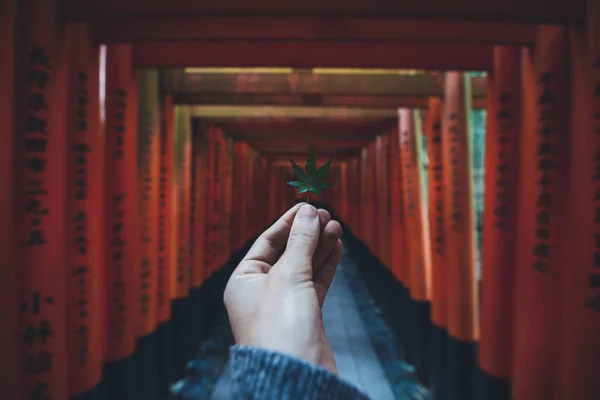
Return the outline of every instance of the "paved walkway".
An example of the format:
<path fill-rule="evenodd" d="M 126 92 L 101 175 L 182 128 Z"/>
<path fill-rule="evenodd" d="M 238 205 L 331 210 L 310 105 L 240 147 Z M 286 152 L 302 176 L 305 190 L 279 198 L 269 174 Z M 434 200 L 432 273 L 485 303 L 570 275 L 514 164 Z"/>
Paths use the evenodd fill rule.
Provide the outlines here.
<path fill-rule="evenodd" d="M 358 305 L 352 290 L 351 281 L 357 277 L 356 268 L 346 254 L 328 293 L 323 309 L 323 317 L 326 333 L 333 350 L 336 363 L 340 377 L 353 384 L 359 388 L 373 399 L 384 400 L 395 400 L 394 392 L 383 368 L 372 345 L 368 331 L 361 317 Z"/>
<path fill-rule="evenodd" d="M 402 360 L 402 355 L 391 332 L 384 322 L 360 277 L 356 267 L 348 254 L 344 254 L 343 258 L 328 294 L 323 311 L 324 324 L 329 341 L 332 346 L 338 370 L 341 378 L 357 386 L 374 400 L 427 399 L 427 390 L 418 383 L 415 377 L 413 368 Z M 202 345 L 198 358 L 191 363 L 191 372 L 189 376 L 176 384 L 172 389 L 177 398 L 194 399 L 208 399 L 213 391 L 219 391 L 219 385 L 223 385 L 226 380 L 224 376 L 218 377 L 224 366 L 228 348 L 232 340 L 227 318 L 220 318 L 220 325 L 214 328 L 213 337 Z"/>

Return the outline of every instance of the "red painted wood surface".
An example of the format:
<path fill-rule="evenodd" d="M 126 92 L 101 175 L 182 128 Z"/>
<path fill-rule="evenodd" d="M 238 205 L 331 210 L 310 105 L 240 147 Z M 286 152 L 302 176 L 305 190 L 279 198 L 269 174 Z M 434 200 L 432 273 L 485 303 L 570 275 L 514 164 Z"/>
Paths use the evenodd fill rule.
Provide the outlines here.
<path fill-rule="evenodd" d="M 486 126 L 485 165 L 484 216 L 485 235 L 482 252 L 481 315 L 481 333 L 479 351 L 479 364 L 484 371 L 500 379 L 510 379 L 512 352 L 512 333 L 515 327 L 513 315 L 514 301 L 517 212 L 520 147 L 522 129 L 521 120 L 521 60 L 519 47 L 499 46 L 494 50 L 495 60 L 493 73 L 488 75 L 488 104 Z"/>
<path fill-rule="evenodd" d="M 192 209 L 193 215 L 193 222 L 191 234 L 192 259 L 193 267 L 192 287 L 195 288 L 201 287 L 204 281 L 206 263 L 205 244 L 205 231 L 207 204 L 206 174 L 208 157 L 208 142 L 196 124 L 192 124 L 192 148 L 193 182 L 192 188 L 193 192 L 193 204 Z"/>
<path fill-rule="evenodd" d="M 131 356 L 135 348 L 136 332 L 136 273 L 133 267 L 139 264 L 138 226 L 137 175 L 137 99 L 138 93 L 137 76 L 131 68 L 131 46 L 123 45 L 107 45 L 106 50 L 106 74 L 104 135 L 106 142 L 106 189 L 105 196 L 107 229 L 105 242 L 108 259 L 105 269 L 104 288 L 107 302 L 105 306 L 106 320 L 105 334 L 106 362 L 116 362 Z"/>
<path fill-rule="evenodd" d="M 585 32 L 572 29 L 570 44 L 572 78 L 571 97 L 570 168 L 568 198 L 566 205 L 566 222 L 562 242 L 565 247 L 561 264 L 565 266 L 559 279 L 561 299 L 557 361 L 558 370 L 555 389 L 556 398 L 560 400 L 574 398 L 591 400 L 600 393 L 600 324 L 600 254 L 597 236 L 600 231 L 598 224 L 598 208 L 600 196 L 598 153 L 600 146 L 600 94 L 598 90 L 600 85 L 600 9 L 597 2 L 590 1 L 588 12 L 589 24 Z"/>
<path fill-rule="evenodd" d="M 558 27 L 541 27 L 535 51 L 526 49 L 523 54 L 523 123 L 520 177 L 520 191 L 517 236 L 515 319 L 512 392 L 516 399 L 546 400 L 555 398 L 557 336 L 558 332 L 559 280 L 562 275 L 561 251 L 563 227 L 562 218 L 565 203 L 569 126 L 568 98 L 569 86 L 567 29 Z"/>
<path fill-rule="evenodd" d="M 427 143 L 428 167 L 428 194 L 429 228 L 431 263 L 432 284 L 431 293 L 432 302 L 431 311 L 431 322 L 439 328 L 447 328 L 447 296 L 446 267 L 444 256 L 444 190 L 442 136 L 442 101 L 437 98 L 430 98 L 424 126 Z"/>
<path fill-rule="evenodd" d="M 15 155 L 13 150 L 15 145 L 15 90 L 16 42 L 16 1 L 12 0 L 0 2 L 0 59 L 4 60 L 0 65 L 0 124 L 3 128 L 0 132 L 0 193 L 4 193 L 0 198 L 0 324 L 3 328 L 0 332 L 0 352 L 3 356 L 0 360 L 0 392 L 8 398 L 18 398 L 21 377 L 22 373 L 21 369 L 15 367 L 15 360 L 20 360 L 21 343 L 19 339 L 19 327 L 18 258 L 16 231 L 14 186 L 15 182 Z"/>
<path fill-rule="evenodd" d="M 135 46 L 134 66 L 140 68 L 233 67 L 254 67 L 258 66 L 308 68 L 317 67 L 435 69 L 446 70 L 489 70 L 492 65 L 492 47 L 488 45 L 472 44 L 460 44 L 385 42 L 362 42 L 324 41 L 315 42 L 299 41 L 247 42 L 242 41 L 194 42 L 158 42 L 139 42 Z"/>
<path fill-rule="evenodd" d="M 445 244 L 444 251 L 446 267 L 447 299 L 447 318 L 448 332 L 453 338 L 464 341 L 473 341 L 479 339 L 479 310 L 475 267 L 476 265 L 472 172 L 471 157 L 471 148 L 469 80 L 464 78 L 463 74 L 449 71 L 446 75 L 446 89 L 442 125 L 443 170 L 444 182 L 444 220 Z"/>
<path fill-rule="evenodd" d="M 159 190 L 160 178 L 160 129 L 159 118 L 160 114 L 158 80 L 158 71 L 154 70 L 139 71 L 138 89 L 139 93 L 138 104 L 138 124 L 137 128 L 138 150 L 137 166 L 138 208 L 139 250 L 140 258 L 136 268 L 137 292 L 136 297 L 137 331 L 139 336 L 144 336 L 153 332 L 157 324 L 157 302 L 158 244 Z"/>
<path fill-rule="evenodd" d="M 67 26 L 68 66 L 67 91 L 67 123 L 66 127 L 68 139 L 67 170 L 67 216 L 68 224 L 67 242 L 68 274 L 67 285 L 69 305 L 67 315 L 70 395 L 75 396 L 87 392 L 100 383 L 103 359 L 101 330 L 102 326 L 100 304 L 105 298 L 98 288 L 103 286 L 100 280 L 106 261 L 104 245 L 105 226 L 104 209 L 104 185 L 105 171 L 104 136 L 100 126 L 99 67 L 99 47 L 92 43 L 87 23 L 72 23 Z"/>
<path fill-rule="evenodd" d="M 66 176 L 68 139 L 66 125 L 67 48 L 55 17 L 54 1 L 21 1 L 19 24 L 17 93 L 15 129 L 20 140 L 15 143 L 15 209 L 17 233 L 15 237 L 19 260 L 19 316 L 20 356 L 14 363 L 15 368 L 23 368 L 24 373 L 18 398 L 31 398 L 41 394 L 55 398 L 69 398 L 69 387 L 67 377 L 68 364 L 67 297 L 67 223 L 68 217 L 66 205 L 67 181 Z"/>
<path fill-rule="evenodd" d="M 406 222 L 408 258 L 407 264 L 410 284 L 410 294 L 413 299 L 420 301 L 431 300 L 431 255 L 429 249 L 428 221 L 423 194 L 422 163 L 421 159 L 422 145 L 422 134 L 420 126 L 419 116 L 411 109 L 399 109 L 399 120 L 400 146 L 402 165 L 404 217 Z"/>
<path fill-rule="evenodd" d="M 174 176 L 174 117 L 172 96 L 166 94 L 161 100 L 160 143 L 160 174 L 159 197 L 158 245 L 157 274 L 157 313 L 158 323 L 163 323 L 169 320 L 171 316 L 171 299 L 177 298 L 178 294 L 177 288 L 172 279 L 177 274 L 173 260 L 176 251 L 172 238 L 176 231 L 173 228 L 175 217 L 173 212 L 175 203 L 173 194 Z"/>
<path fill-rule="evenodd" d="M 402 156 L 400 148 L 400 136 L 398 127 L 391 132 L 390 139 L 390 151 L 391 155 L 390 170 L 390 184 L 391 194 L 390 198 L 391 208 L 390 212 L 391 224 L 391 253 L 392 263 L 391 267 L 395 277 L 406 286 L 408 287 L 408 261 L 407 236 L 404 203 L 403 172 L 403 165 Z"/>

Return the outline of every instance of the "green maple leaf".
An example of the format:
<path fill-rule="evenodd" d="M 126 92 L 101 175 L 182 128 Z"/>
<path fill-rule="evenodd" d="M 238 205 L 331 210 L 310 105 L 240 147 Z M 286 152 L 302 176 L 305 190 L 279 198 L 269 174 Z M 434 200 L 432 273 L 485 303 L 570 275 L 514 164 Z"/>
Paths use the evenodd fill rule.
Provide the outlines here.
<path fill-rule="evenodd" d="M 307 160 L 305 171 L 290 158 L 290 161 L 295 175 L 298 180 L 287 182 L 288 185 L 298 188 L 300 194 L 311 192 L 318 196 L 322 196 L 322 190 L 332 185 L 333 183 L 324 181 L 326 175 L 329 169 L 333 156 L 323 165 L 317 170 L 312 146 L 309 142 L 309 154 Z"/>

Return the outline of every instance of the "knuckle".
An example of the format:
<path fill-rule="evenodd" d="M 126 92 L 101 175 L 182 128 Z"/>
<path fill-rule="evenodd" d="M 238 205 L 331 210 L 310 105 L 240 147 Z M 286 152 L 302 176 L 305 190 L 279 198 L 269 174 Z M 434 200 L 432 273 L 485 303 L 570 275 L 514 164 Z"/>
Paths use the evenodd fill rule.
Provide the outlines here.
<path fill-rule="evenodd" d="M 297 230 L 290 233 L 290 240 L 294 242 L 312 242 L 315 238 L 315 233 L 310 231 L 301 230 Z"/>

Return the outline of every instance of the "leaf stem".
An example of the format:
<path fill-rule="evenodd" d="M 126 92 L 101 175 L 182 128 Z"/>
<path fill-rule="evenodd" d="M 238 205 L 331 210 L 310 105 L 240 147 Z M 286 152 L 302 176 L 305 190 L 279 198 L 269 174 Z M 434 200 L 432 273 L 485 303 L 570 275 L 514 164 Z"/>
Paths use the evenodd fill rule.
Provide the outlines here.
<path fill-rule="evenodd" d="M 311 204 L 309 202 L 309 195 L 307 192 L 307 199 L 306 200 L 307 204 Z"/>

